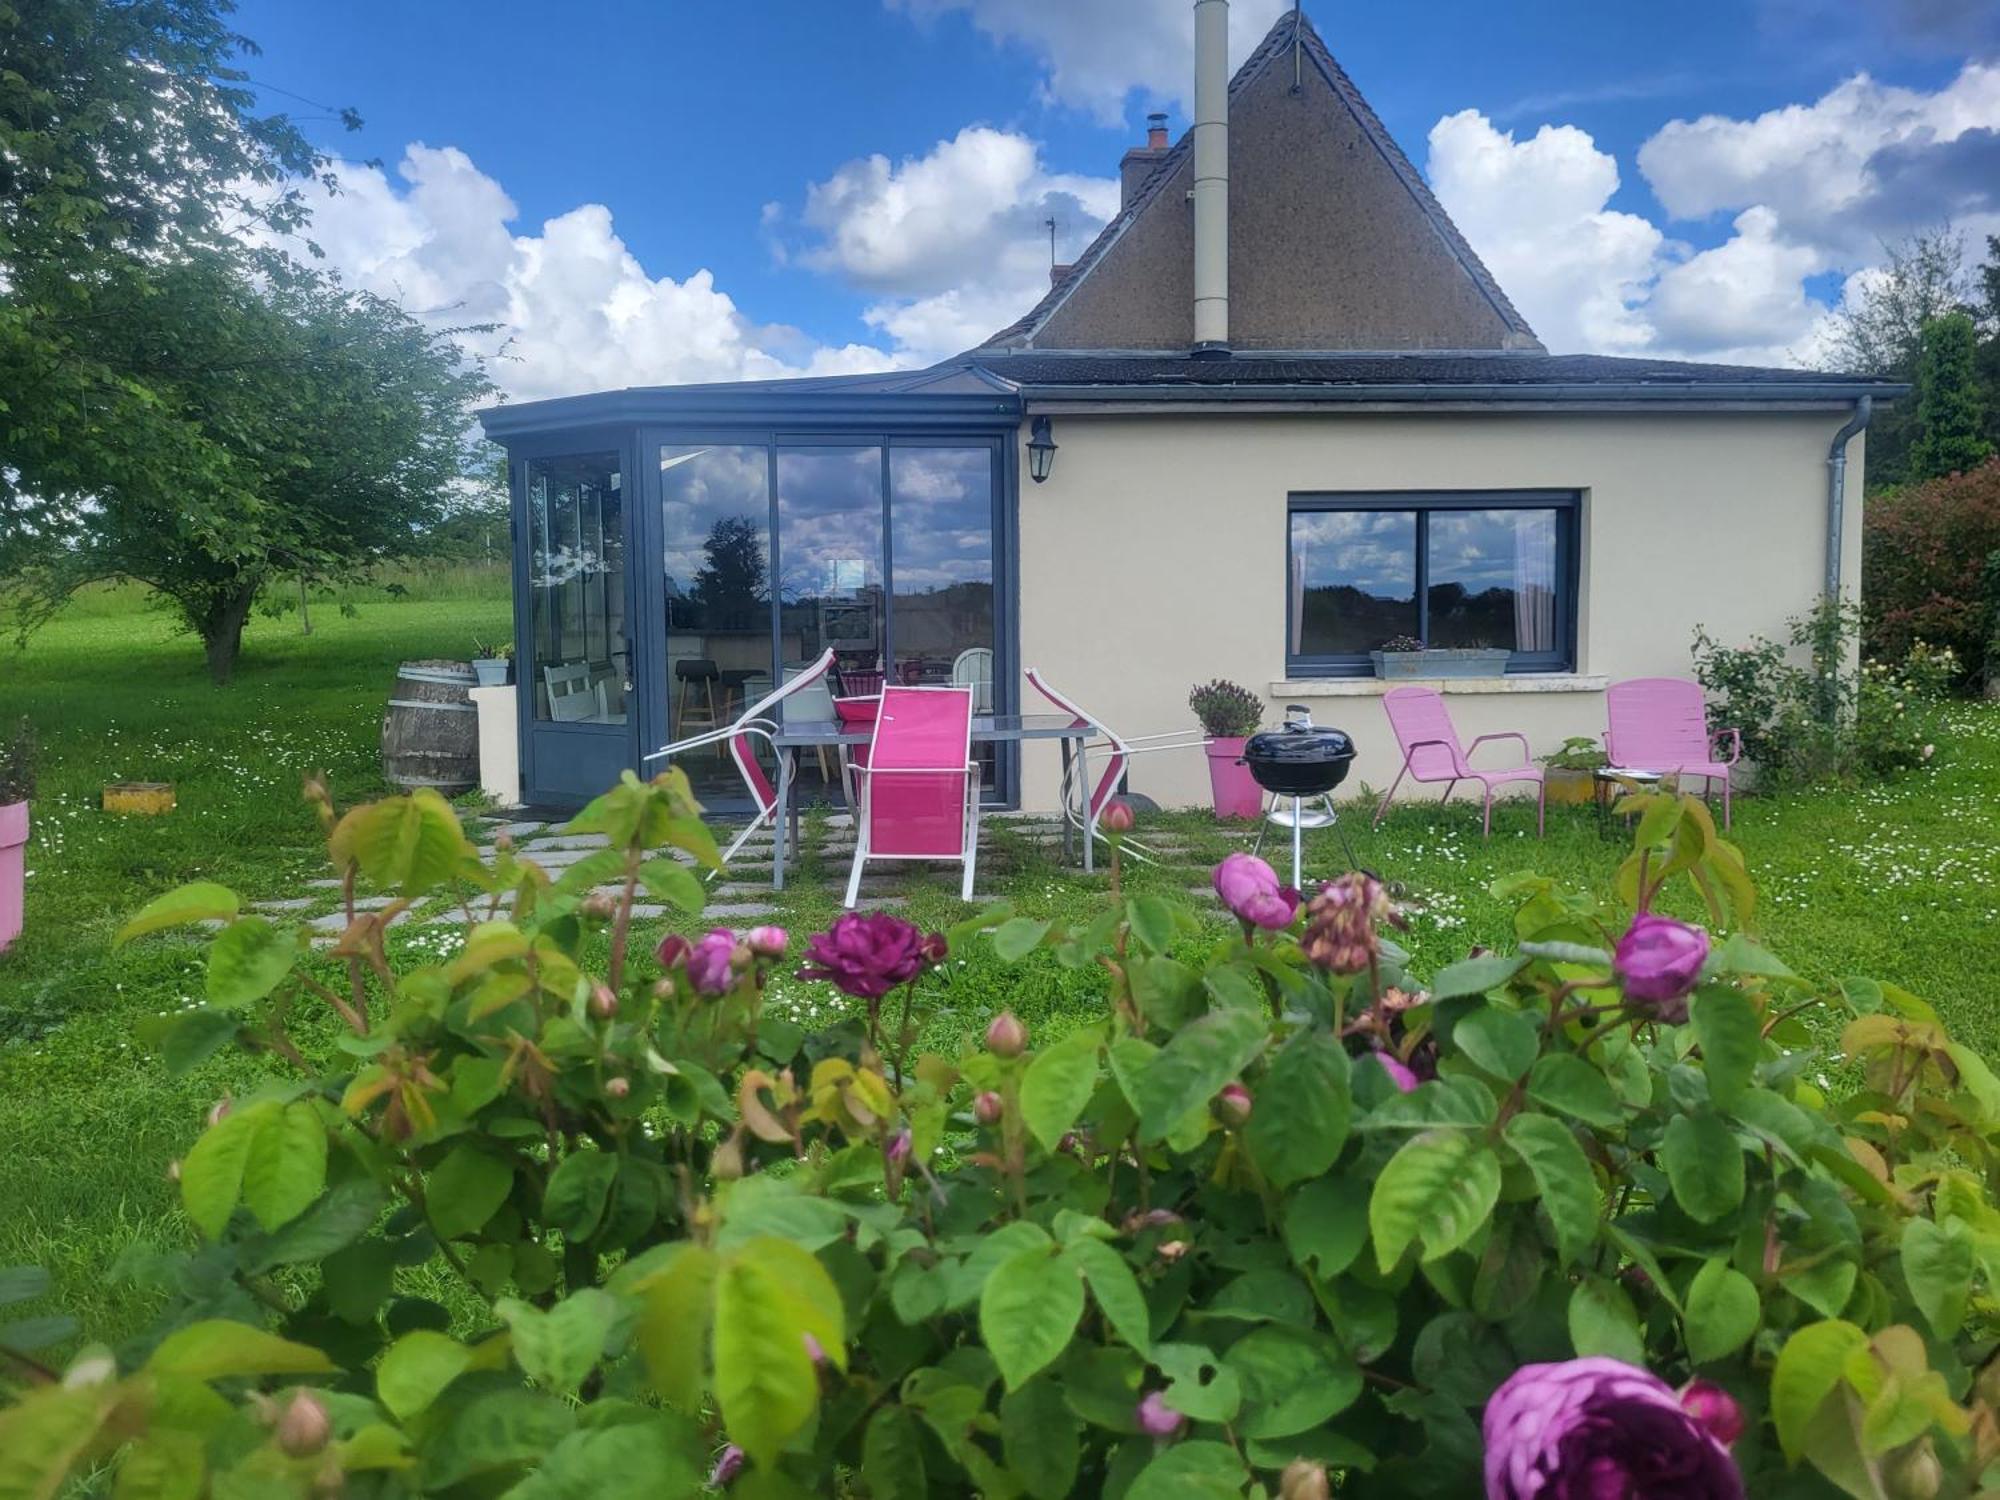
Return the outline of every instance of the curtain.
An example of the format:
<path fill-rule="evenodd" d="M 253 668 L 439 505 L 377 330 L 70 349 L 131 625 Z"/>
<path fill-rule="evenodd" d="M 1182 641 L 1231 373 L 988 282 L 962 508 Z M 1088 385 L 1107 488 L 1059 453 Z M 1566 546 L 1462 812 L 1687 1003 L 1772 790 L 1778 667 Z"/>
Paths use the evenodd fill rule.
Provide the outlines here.
<path fill-rule="evenodd" d="M 1294 532 L 1292 553 L 1289 559 L 1290 619 L 1290 651 L 1293 656 L 1300 655 L 1303 629 L 1304 581 L 1304 562 L 1298 551 L 1298 540 Z"/>
<path fill-rule="evenodd" d="M 1556 529 L 1553 511 L 1523 511 L 1516 515 L 1514 573 L 1515 651 L 1551 653 L 1556 649 L 1555 614 Z"/>

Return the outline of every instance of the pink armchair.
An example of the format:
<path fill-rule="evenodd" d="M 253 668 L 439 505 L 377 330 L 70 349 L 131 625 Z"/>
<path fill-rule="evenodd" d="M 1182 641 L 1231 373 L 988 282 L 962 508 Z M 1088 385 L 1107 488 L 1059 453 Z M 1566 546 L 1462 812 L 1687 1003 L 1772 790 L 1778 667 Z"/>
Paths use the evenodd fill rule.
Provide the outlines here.
<path fill-rule="evenodd" d="M 1483 789 L 1482 833 L 1489 837 L 1494 791 L 1513 782 L 1533 782 L 1536 789 L 1538 838 L 1545 828 L 1545 789 L 1543 771 L 1531 762 L 1528 741 L 1520 732 L 1488 733 L 1463 748 L 1441 695 L 1433 689 L 1416 686 L 1394 689 L 1381 699 L 1403 757 L 1403 765 L 1379 805 L 1373 821 L 1378 825 L 1405 774 L 1418 783 L 1448 782 L 1441 802 L 1448 800 L 1459 780 L 1477 781 Z M 1518 741 L 1523 759 L 1517 767 L 1489 770 L 1474 769 L 1468 757 L 1484 743 L 1502 740 Z"/>
<path fill-rule="evenodd" d="M 1698 683 L 1682 679 L 1646 678 L 1615 683 L 1607 689 L 1606 758 L 1610 769 L 1641 770 L 1667 775 L 1703 777 L 1705 801 L 1719 780 L 1723 788 L 1724 829 L 1730 826 L 1732 814 L 1732 769 L 1741 758 L 1741 735 L 1738 729 L 1709 730 L 1704 692 Z M 1731 744 L 1728 760 L 1719 759 L 1716 746 L 1726 738 Z"/>

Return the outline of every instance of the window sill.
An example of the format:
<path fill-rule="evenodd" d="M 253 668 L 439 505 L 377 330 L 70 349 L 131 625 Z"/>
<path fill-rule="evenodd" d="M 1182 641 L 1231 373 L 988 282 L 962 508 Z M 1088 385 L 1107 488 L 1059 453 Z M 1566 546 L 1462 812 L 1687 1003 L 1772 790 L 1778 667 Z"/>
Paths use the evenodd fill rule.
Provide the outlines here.
<path fill-rule="evenodd" d="M 1278 680 L 1269 682 L 1269 695 L 1281 699 L 1301 699 L 1380 696 L 1397 687 L 1417 686 L 1430 688 L 1447 695 L 1462 694 L 1489 695 L 1555 693 L 1600 693 L 1608 687 L 1608 677 L 1601 674 L 1556 673 L 1524 673 L 1495 677 L 1381 679 L 1369 677 L 1338 677 Z"/>

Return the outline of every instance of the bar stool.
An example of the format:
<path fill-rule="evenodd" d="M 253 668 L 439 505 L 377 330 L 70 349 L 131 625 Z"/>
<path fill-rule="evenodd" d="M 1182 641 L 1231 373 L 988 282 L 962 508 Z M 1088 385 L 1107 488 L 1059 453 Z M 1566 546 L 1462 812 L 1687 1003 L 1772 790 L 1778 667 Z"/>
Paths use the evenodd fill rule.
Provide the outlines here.
<path fill-rule="evenodd" d="M 675 663 L 674 672 L 678 685 L 674 736 L 685 740 L 696 730 L 714 730 L 722 727 L 716 696 L 720 675 L 716 662 L 708 658 L 686 658 Z M 724 744 L 718 741 L 715 747 L 718 757 L 727 756 Z"/>

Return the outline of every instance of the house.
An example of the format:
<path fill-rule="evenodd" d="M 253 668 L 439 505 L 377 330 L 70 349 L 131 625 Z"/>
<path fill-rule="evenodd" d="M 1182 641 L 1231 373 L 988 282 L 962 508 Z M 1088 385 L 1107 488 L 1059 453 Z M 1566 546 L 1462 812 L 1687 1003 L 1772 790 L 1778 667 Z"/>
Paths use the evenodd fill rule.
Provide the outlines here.
<path fill-rule="evenodd" d="M 1196 124 L 1171 146 L 1162 119 L 1122 162 L 1122 209 L 1036 306 L 980 346 L 929 370 L 882 375 L 631 389 L 499 407 L 482 415 L 513 469 L 524 794 L 532 802 L 578 802 L 656 746 L 709 726 L 829 645 L 854 677 L 984 682 L 997 712 L 1024 710 L 1022 668 L 1032 666 L 1127 735 L 1185 726 L 1188 686 L 1221 675 L 1254 687 L 1273 710 L 1300 701 L 1359 742 L 1355 780 L 1386 786 L 1398 764 L 1367 653 L 1390 636 L 1508 649 L 1505 675 L 1442 683 L 1462 734 L 1524 729 L 1538 753 L 1602 729 L 1605 684 L 1638 675 L 1686 675 L 1696 626 L 1725 641 L 1778 632 L 1826 591 L 1858 589 L 1862 435 L 1871 406 L 1903 387 L 1822 373 L 1547 353 L 1308 22 L 1287 14 L 1229 79 L 1221 56 L 1226 0 L 1199 0 Z M 1059 781 L 1053 749 L 989 756 L 988 795 L 1029 809 L 1053 806 Z M 1136 761 L 1130 784 L 1167 805 L 1206 799 L 1205 767 L 1185 752 Z M 687 763 L 714 806 L 738 790 L 724 760 L 704 752 Z"/>

